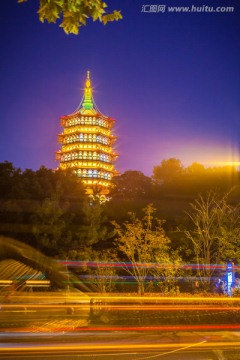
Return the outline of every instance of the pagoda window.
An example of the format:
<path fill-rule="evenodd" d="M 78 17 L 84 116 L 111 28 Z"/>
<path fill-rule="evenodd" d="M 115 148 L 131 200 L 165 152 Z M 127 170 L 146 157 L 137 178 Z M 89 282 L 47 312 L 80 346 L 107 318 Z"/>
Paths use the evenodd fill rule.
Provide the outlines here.
<path fill-rule="evenodd" d="M 93 159 L 96 160 L 97 158 L 97 153 L 95 151 L 93 154 Z"/>
<path fill-rule="evenodd" d="M 87 159 L 87 152 L 85 150 L 83 153 L 83 159 Z"/>

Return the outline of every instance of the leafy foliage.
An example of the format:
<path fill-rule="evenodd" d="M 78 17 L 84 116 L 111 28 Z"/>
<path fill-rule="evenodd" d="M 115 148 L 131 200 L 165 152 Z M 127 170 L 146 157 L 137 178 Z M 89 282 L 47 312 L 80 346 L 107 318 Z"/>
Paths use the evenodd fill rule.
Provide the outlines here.
<path fill-rule="evenodd" d="M 99 292 L 102 294 L 113 291 L 115 288 L 115 284 L 117 276 L 117 272 L 115 267 L 110 264 L 117 261 L 117 257 L 115 251 L 112 249 L 107 249 L 99 251 L 93 250 L 92 248 L 88 248 L 85 252 L 85 258 L 84 256 L 85 261 L 95 262 L 95 266 L 87 267 L 86 265 L 85 270 L 86 274 L 83 278 L 83 280 L 87 278 L 87 282 Z"/>
<path fill-rule="evenodd" d="M 144 294 L 147 277 L 152 273 L 152 263 L 164 263 L 169 260 L 170 255 L 169 250 L 170 250 L 169 245 L 170 241 L 166 236 L 162 226 L 163 220 L 152 217 L 155 210 L 151 203 L 144 209 L 145 215 L 142 220 L 137 219 L 134 214 L 130 214 L 131 218 L 131 221 L 125 223 L 121 226 L 115 223 L 118 235 L 116 242 L 116 245 L 121 252 L 125 255 L 128 261 L 130 261 L 131 266 L 124 266 L 125 271 L 129 273 L 136 281 L 138 285 L 138 291 L 140 295 Z"/>
<path fill-rule="evenodd" d="M 56 23 L 59 19 L 61 22 L 59 27 L 62 27 L 66 34 L 72 33 L 78 35 L 80 26 L 86 25 L 87 20 L 90 18 L 94 21 L 98 20 L 104 24 L 113 21 L 117 21 L 123 18 L 120 11 L 115 10 L 111 13 L 106 13 L 107 4 L 101 0 L 93 0 L 89 1 L 83 0 L 40 0 L 39 8 L 38 13 L 40 21 L 44 23 L 45 19 L 48 23 Z M 23 3 L 29 0 L 18 0 L 18 3 Z"/>
<path fill-rule="evenodd" d="M 38 207 L 33 217 L 33 233 L 37 240 L 37 242 L 43 249 L 47 250 L 48 254 L 55 254 L 58 248 L 65 249 L 69 245 L 71 238 L 70 232 L 66 230 L 67 223 L 64 218 L 64 215 L 68 209 L 69 204 L 63 203 L 65 204 L 60 203 L 57 198 L 51 197 L 53 198 L 46 198 Z"/>

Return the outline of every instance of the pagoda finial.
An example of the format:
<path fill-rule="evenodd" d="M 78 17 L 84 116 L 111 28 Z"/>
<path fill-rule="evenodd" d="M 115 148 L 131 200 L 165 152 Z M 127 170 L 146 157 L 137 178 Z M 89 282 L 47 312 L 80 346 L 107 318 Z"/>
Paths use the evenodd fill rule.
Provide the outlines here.
<path fill-rule="evenodd" d="M 93 109 L 92 89 L 91 85 L 90 76 L 90 71 L 87 71 L 87 77 L 85 85 L 84 94 L 84 99 L 82 105 L 83 108 L 87 110 L 89 110 Z"/>

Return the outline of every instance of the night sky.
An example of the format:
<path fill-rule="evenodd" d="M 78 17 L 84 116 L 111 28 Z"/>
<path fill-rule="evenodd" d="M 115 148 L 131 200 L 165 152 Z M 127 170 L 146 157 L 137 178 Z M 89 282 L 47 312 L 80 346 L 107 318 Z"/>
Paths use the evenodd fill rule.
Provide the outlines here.
<path fill-rule="evenodd" d="M 139 170 L 150 176 L 154 166 L 171 157 L 179 158 L 185 167 L 195 161 L 210 166 L 226 161 L 239 161 L 240 139 L 240 1 L 226 0 L 131 0 L 107 1 L 110 9 L 122 10 L 123 20 L 105 25 L 90 21 L 87 26 L 82 28 L 79 35 L 67 35 L 57 25 L 39 22 L 37 13 L 38 0 L 31 0 L 19 5 L 16 0 L 3 0 L 1 4 L 1 18 L 0 97 L 1 107 L 0 162 L 7 160 L 23 170 L 27 168 L 36 170 L 42 165 L 55 169 L 58 165 L 54 154 L 59 148 L 56 135 L 61 132 L 59 117 L 74 112 L 81 100 L 87 70 L 90 70 L 95 102 L 102 113 L 116 120 L 115 133 L 118 137 L 116 147 L 119 157 L 116 166 L 121 173 L 127 170 Z M 174 6 L 234 6 L 236 11 L 229 13 L 158 13 L 142 12 L 142 6 L 147 4 Z"/>

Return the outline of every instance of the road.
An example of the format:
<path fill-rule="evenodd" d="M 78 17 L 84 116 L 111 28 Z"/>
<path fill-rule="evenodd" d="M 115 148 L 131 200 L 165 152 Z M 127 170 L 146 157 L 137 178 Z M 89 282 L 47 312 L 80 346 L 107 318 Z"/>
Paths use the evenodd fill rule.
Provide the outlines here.
<path fill-rule="evenodd" d="M 107 360 L 145 360 L 149 359 L 184 360 L 240 360 L 240 332 L 222 331 L 168 332 L 143 330 L 141 331 L 93 331 L 85 329 L 87 331 L 72 331 L 52 333 L 5 332 L 0 334 L 1 340 L 0 359 L 26 359 L 30 360 L 43 359 L 60 359 L 65 360 L 81 359 L 88 360 L 92 359 Z"/>
<path fill-rule="evenodd" d="M 239 321 L 240 299 L 224 299 L 220 298 L 203 300 L 199 299 L 159 299 L 139 299 L 135 300 L 112 298 L 107 302 L 94 301 L 90 307 L 88 302 L 82 300 L 80 304 L 35 303 L 25 303 L 2 304 L 0 311 L 0 360 L 11 360 L 40 360 L 47 359 L 73 360 L 77 359 L 90 360 L 145 360 L 149 359 L 158 360 L 240 360 L 240 328 Z"/>

